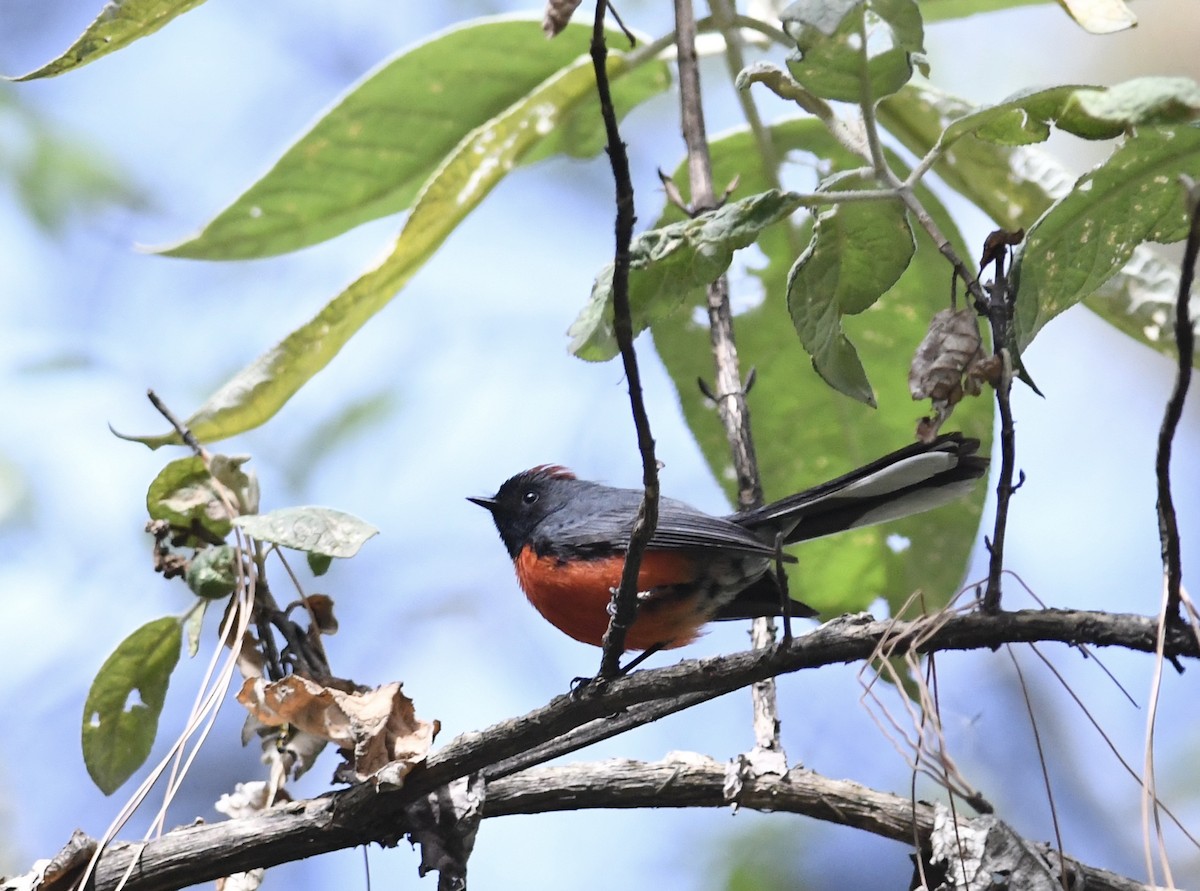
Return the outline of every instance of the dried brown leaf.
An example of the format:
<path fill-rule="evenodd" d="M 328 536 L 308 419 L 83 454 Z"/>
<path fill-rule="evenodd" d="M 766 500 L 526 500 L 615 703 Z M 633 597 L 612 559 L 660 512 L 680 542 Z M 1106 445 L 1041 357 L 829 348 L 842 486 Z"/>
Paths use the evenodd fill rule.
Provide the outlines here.
<path fill-rule="evenodd" d="M 407 822 L 412 827 L 409 833 L 410 841 L 421 848 L 420 876 L 425 876 L 431 869 L 439 872 L 439 888 L 466 888 L 467 861 L 472 851 L 481 818 L 487 784 L 479 772 L 457 779 L 409 805 L 406 809 Z"/>
<path fill-rule="evenodd" d="M 980 381 L 988 378 L 978 367 L 986 359 L 975 311 L 969 308 L 960 310 L 945 309 L 934 315 L 926 335 L 914 355 L 909 371 L 909 388 L 914 400 L 931 399 L 932 415 L 918 422 L 917 437 L 926 442 L 932 441 L 959 401 L 967 394 L 979 395 Z"/>
<path fill-rule="evenodd" d="M 424 759 L 440 726 L 439 722 L 416 718 L 412 700 L 400 693 L 401 684 L 393 682 L 374 689 L 349 692 L 320 685 L 307 679 L 292 675 L 272 684 L 260 679 L 247 680 L 237 699 L 260 721 L 271 726 L 290 724 L 298 730 L 332 742 L 341 749 L 348 763 L 338 773 L 339 778 L 352 783 L 369 779 L 376 783 L 399 785 L 410 770 Z"/>
<path fill-rule="evenodd" d="M 333 599 L 323 594 L 313 594 L 304 598 L 301 602 L 308 611 L 317 629 L 321 634 L 332 635 L 336 633 L 339 626 L 333 610 Z"/>
<path fill-rule="evenodd" d="M 574 12 L 580 4 L 582 0 L 547 0 L 542 24 L 542 28 L 548 38 L 552 38 L 561 33 L 569 22 Z"/>

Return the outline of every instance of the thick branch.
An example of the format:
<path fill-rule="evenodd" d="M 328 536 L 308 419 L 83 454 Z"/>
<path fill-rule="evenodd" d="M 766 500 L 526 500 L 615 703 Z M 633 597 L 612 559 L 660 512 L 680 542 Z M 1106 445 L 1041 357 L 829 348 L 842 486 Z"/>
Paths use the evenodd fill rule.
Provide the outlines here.
<path fill-rule="evenodd" d="M 338 836 L 359 845 L 370 841 L 395 842 L 407 829 L 399 812 L 382 835 L 368 810 L 338 812 L 331 798 L 281 805 L 259 817 L 182 828 L 146 845 L 126 887 L 131 891 L 163 891 L 220 875 L 213 867 L 215 858 L 230 871 L 234 864 L 262 865 L 268 851 L 274 864 L 315 854 L 310 839 Z M 489 783 L 483 811 L 486 817 L 598 808 L 726 807 L 732 803 L 725 797 L 726 764 L 698 757 L 652 763 L 619 760 L 532 769 Z M 799 769 L 782 776 L 765 775 L 746 779 L 736 802 L 740 807 L 797 814 L 866 831 L 910 845 L 915 834 L 924 847 L 934 826 L 934 806 Z M 1113 891 L 1140 891 L 1146 886 L 1108 871 L 1072 863 L 1085 880 L 1083 888 Z M 104 858 L 96 887 L 111 890 L 138 844 L 116 845 Z M 308 827 L 308 835 L 280 830 L 299 823 Z"/>
<path fill-rule="evenodd" d="M 496 764 L 596 720 L 642 703 L 693 694 L 696 702 L 715 697 L 779 673 L 868 658 L 886 636 L 896 655 L 918 642 L 921 651 L 990 648 L 1005 642 L 1055 641 L 1154 652 L 1157 620 L 1142 616 L 1066 610 L 1040 610 L 989 615 L 978 613 L 949 617 L 936 627 L 928 620 L 906 623 L 846 620 L 831 622 L 773 652 L 753 651 L 641 672 L 613 681 L 600 693 L 574 700 L 564 695 L 532 713 L 453 740 L 411 775 L 404 790 L 378 792 L 367 786 L 354 787 L 313 800 L 282 805 L 260 816 L 220 824 L 185 827 L 146 844 L 114 844 L 99 861 L 93 888 L 113 891 L 139 849 L 142 854 L 125 887 L 130 891 L 167 891 L 238 872 L 373 842 L 392 843 L 404 833 L 403 816 L 405 805 L 448 781 Z M 1170 657 L 1200 658 L 1200 646 L 1187 629 L 1173 624 L 1166 632 L 1165 653 Z"/>
<path fill-rule="evenodd" d="M 614 761 L 533 769 L 489 786 L 485 817 L 597 808 L 674 807 L 728 807 L 723 788 L 726 766 L 711 760 L 647 763 L 631 761 Z M 765 811 L 794 813 L 867 831 L 911 846 L 915 830 L 924 849 L 934 828 L 935 806 L 871 789 L 850 781 L 833 779 L 795 768 L 782 777 L 766 775 L 746 781 L 736 803 L 741 807 Z M 1068 860 L 1068 866 L 1084 881 L 1078 886 L 1094 891 L 1147 891 L 1147 886 L 1121 875 Z M 1023 847 L 1046 851 L 1046 846 L 1026 841 Z"/>

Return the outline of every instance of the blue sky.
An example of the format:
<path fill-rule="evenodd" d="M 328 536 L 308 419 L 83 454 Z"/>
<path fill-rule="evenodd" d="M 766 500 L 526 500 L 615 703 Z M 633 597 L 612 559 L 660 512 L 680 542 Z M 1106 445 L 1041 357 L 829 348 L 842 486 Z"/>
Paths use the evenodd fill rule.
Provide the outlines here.
<path fill-rule="evenodd" d="M 105 799 L 84 775 L 77 730 L 88 682 L 107 653 L 135 626 L 188 607 L 184 591 L 153 576 L 144 532 L 144 488 L 168 457 L 113 438 L 106 427 L 144 433 L 162 427 L 143 395 L 149 386 L 184 414 L 221 381 L 315 311 L 386 247 L 399 222 L 385 219 L 295 255 L 262 261 L 214 265 L 149 256 L 131 249 L 185 236 L 241 191 L 343 88 L 385 56 L 443 26 L 508 4 L 329 4 L 267 0 L 250 6 L 213 0 L 132 48 L 65 77 L 4 90 L 66 137 L 109 157 L 138 200 L 75 215 L 57 234 L 33 225 L 10 187 L 0 185 L 0 406 L 0 462 L 19 497 L 0 517 L 0 587 L 11 631 L 0 673 L 0 711 L 11 719 L 0 746 L 0 873 L 52 854 L 76 825 L 98 835 L 122 798 Z M 635 485 L 641 475 L 619 366 L 585 364 L 566 355 L 564 334 L 610 250 L 610 186 L 604 164 L 554 161 L 516 172 L 475 212 L 404 292 L 270 424 L 225 446 L 253 456 L 268 506 L 323 503 L 369 518 L 383 533 L 321 583 L 336 598 L 343 631 L 329 643 L 338 672 L 366 684 L 400 679 L 422 713 L 442 719 L 444 740 L 538 706 L 596 665 L 597 653 L 545 627 L 521 597 L 490 521 L 463 496 L 490 492 L 513 471 L 552 460 L 611 483 Z M 1170 363 L 1075 311 L 1041 335 L 1027 356 L 1047 399 L 1017 391 L 1022 466 L 1030 478 L 1014 506 L 1008 564 L 1050 604 L 1153 612 L 1160 588 L 1151 461 Z M 631 887 L 710 888 L 721 872 L 721 843 L 766 821 L 795 840 L 787 861 L 811 888 L 894 885 L 907 871 L 902 847 L 796 818 L 710 812 L 620 812 L 513 818 L 485 823 L 471 869 L 489 887 Z M 1049 81 L 1115 81 L 1136 73 L 1188 73 L 1178 60 L 1195 51 L 1195 15 L 1144 6 L 1141 34 L 1101 40 L 1082 36 L 1054 5 L 931 29 L 928 43 L 935 81 L 982 102 Z M 1012 667 L 1002 653 L 946 657 L 940 675 L 953 753 L 1014 826 L 1036 839 L 1052 832 Z M 1049 675 L 1028 658 L 1041 718 L 1054 731 L 1050 762 L 1071 851 L 1098 864 L 1138 874 L 1137 792 Z M 790 755 L 822 772 L 897 791 L 909 788 L 905 767 L 859 706 L 854 668 L 831 668 L 783 679 L 784 742 Z M 600 746 L 578 757 L 660 757 L 689 748 L 724 759 L 750 746 L 747 696 L 738 694 Z M 684 425 L 671 384 L 644 338 L 639 344 L 666 492 L 711 511 L 726 507 Z M 0 71 L 25 72 L 64 48 L 97 11 L 88 3 L 2 0 Z M 260 775 L 255 753 L 236 746 L 241 716 L 229 705 L 169 826 L 215 816 L 210 803 L 235 782 Z M 1166 675 L 1159 782 L 1195 817 L 1193 698 L 1193 677 Z M 668 99 L 634 114 L 627 125 L 642 221 L 654 219 L 661 198 L 653 171 L 677 163 L 682 144 L 661 122 L 673 113 Z M 1139 764 L 1145 711 L 1130 708 L 1091 663 L 1060 647 L 1051 653 L 1132 763 Z M 1176 455 L 1186 574 L 1196 563 L 1198 409 L 1191 399 Z M 361 855 L 350 851 L 274 871 L 267 887 L 360 881 Z M 406 848 L 371 855 L 373 879 L 415 888 L 417 857 Z M 319 435 L 348 403 L 382 405 L 375 423 L 332 443 Z M 1151 667 L 1147 658 L 1113 652 L 1104 663 L 1145 703 Z M 200 667 L 186 664 L 172 683 L 163 736 L 182 718 Z M 725 625 L 686 652 L 701 657 L 744 647 L 744 629 Z M 632 2 L 621 12 L 642 31 L 665 28 L 662 9 Z M 22 151 L 22 131 L 0 115 L 0 166 Z M 319 794 L 334 764 L 328 754 L 295 791 Z M 1181 884 L 1200 879 L 1200 858 L 1180 848 Z M 712 130 L 734 122 L 725 98 L 712 106 Z M 1176 31 L 1179 51 L 1151 42 Z M 982 574 L 980 548 L 967 578 Z"/>

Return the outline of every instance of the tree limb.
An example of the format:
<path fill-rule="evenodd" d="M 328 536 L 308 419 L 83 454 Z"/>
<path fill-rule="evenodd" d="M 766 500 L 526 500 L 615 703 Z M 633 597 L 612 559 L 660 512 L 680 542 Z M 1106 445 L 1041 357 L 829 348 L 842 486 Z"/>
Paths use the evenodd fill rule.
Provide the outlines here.
<path fill-rule="evenodd" d="M 689 695 L 698 703 L 777 674 L 868 658 L 885 638 L 894 655 L 916 646 L 920 652 L 990 648 L 1006 642 L 1056 641 L 1154 652 L 1158 624 L 1153 617 L 1074 610 L 1028 610 L 994 615 L 975 613 L 908 622 L 876 621 L 849 616 L 829 623 L 773 651 L 749 651 L 713 659 L 685 661 L 667 668 L 643 671 L 612 681 L 602 692 L 576 699 L 563 695 L 529 714 L 454 739 L 410 775 L 403 790 L 378 791 L 369 786 L 357 786 L 314 799 L 281 805 L 259 816 L 210 825 L 188 826 L 146 843 L 116 843 L 100 859 L 91 888 L 113 891 L 137 854 L 138 861 L 125 886 L 130 891 L 167 891 L 226 875 L 372 842 L 391 844 L 404 834 L 403 810 L 412 801 L 444 783 L 501 762 L 594 721 L 639 704 Z M 1166 632 L 1164 650 L 1169 657 L 1200 658 L 1200 645 L 1188 629 L 1174 624 Z M 497 813 L 497 801 L 489 790 L 487 813 Z M 771 780 L 749 778 L 746 787 L 752 790 Z M 646 708 L 649 721 L 655 712 Z"/>
<path fill-rule="evenodd" d="M 120 843 L 106 852 L 93 887 L 102 891 L 111 891 L 139 850 L 141 855 L 125 886 L 128 891 L 167 891 L 233 871 L 308 857 L 328 839 L 340 839 L 342 848 L 374 841 L 393 845 L 407 829 L 400 810 L 380 806 L 384 800 L 401 798 L 399 793 L 370 793 L 353 809 L 341 806 L 350 793 L 340 793 L 320 799 L 284 804 L 256 817 L 180 828 L 150 843 Z M 489 783 L 483 811 L 485 817 L 598 808 L 687 807 L 726 807 L 733 804 L 725 794 L 726 765 L 701 755 L 652 763 L 622 760 L 534 768 Z M 927 847 L 936 817 L 935 806 L 797 768 L 782 776 L 747 777 L 736 800 L 737 806 L 765 811 L 792 813 L 863 830 L 910 845 L 915 831 L 923 849 Z M 1111 872 L 1068 860 L 1089 891 L 1142 891 L 1146 886 Z M 1018 839 L 1024 848 L 1042 850 L 1044 846 Z M 959 818 L 960 831 L 976 821 Z"/>

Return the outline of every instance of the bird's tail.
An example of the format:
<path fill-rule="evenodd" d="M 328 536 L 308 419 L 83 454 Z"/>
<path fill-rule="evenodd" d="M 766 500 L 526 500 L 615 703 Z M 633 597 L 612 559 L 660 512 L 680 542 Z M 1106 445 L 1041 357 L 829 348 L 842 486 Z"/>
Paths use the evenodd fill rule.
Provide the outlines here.
<path fill-rule="evenodd" d="M 782 530 L 787 544 L 816 538 L 854 528 L 872 525 L 927 511 L 967 494 L 987 469 L 988 460 L 976 454 L 980 444 L 977 439 L 963 437 L 962 433 L 948 433 L 927 444 L 918 443 L 896 451 L 839 478 L 756 509 L 735 515 L 734 521 L 752 530 Z"/>

